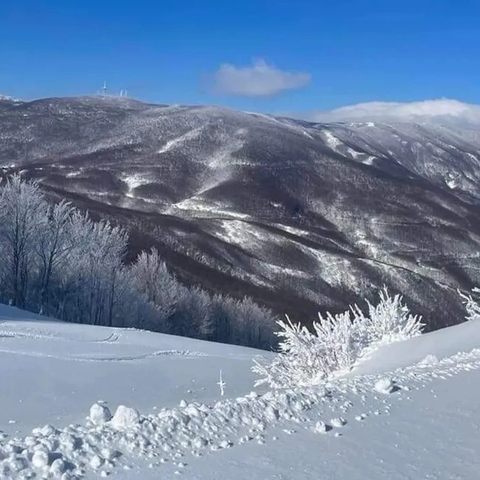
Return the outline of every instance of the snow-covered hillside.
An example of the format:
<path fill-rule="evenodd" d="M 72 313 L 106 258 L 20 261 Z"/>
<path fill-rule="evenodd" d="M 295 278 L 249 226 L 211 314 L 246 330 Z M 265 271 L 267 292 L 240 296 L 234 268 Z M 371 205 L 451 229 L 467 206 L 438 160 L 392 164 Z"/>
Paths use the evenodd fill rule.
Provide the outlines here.
<path fill-rule="evenodd" d="M 191 479 L 360 479 L 476 479 L 480 461 L 478 457 L 479 408 L 477 387 L 480 379 L 480 323 L 473 321 L 381 348 L 346 375 L 317 389 L 253 391 L 252 361 L 265 352 L 145 332 L 60 323 L 4 306 L 0 307 L 0 478 L 16 479 L 37 478 L 86 478 L 151 479 L 180 477 Z M 221 369 L 226 396 L 222 397 L 218 383 Z M 107 407 L 115 414 L 111 421 Z"/>
<path fill-rule="evenodd" d="M 17 173 L 37 181 L 53 200 L 69 199 L 78 207 L 89 210 L 93 218 L 105 218 L 130 230 L 130 258 L 154 245 L 173 273 L 188 285 L 198 285 L 211 292 L 250 297 L 281 315 L 288 312 L 296 321 L 313 318 L 318 310 L 344 311 L 348 304 L 372 297 L 379 285 L 386 285 L 392 290 L 401 293 L 431 328 L 449 325 L 462 314 L 457 289 L 466 291 L 480 283 L 480 137 L 476 128 L 441 121 L 449 111 L 455 118 L 476 118 L 478 108 L 450 102 L 388 106 L 398 113 L 385 121 L 385 104 L 343 110 L 317 123 L 207 106 L 152 105 L 124 98 L 94 97 L 50 98 L 27 102 L 0 101 L 0 177 Z"/>

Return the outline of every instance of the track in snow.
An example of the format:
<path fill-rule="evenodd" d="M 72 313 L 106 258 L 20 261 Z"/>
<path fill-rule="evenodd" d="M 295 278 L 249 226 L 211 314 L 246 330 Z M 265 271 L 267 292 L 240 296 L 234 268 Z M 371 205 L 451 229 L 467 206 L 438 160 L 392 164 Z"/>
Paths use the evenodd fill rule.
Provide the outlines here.
<path fill-rule="evenodd" d="M 163 356 L 199 357 L 205 357 L 210 356 L 205 353 L 185 350 L 163 350 L 141 355 L 104 357 L 100 356 L 97 357 L 85 355 L 71 356 L 68 355 L 62 356 L 30 351 L 4 349 L 0 348 L 0 353 L 4 353 L 18 355 L 23 355 L 41 358 L 49 358 L 63 360 L 85 362 L 117 362 L 143 360 Z"/>
<path fill-rule="evenodd" d="M 97 340 L 96 343 L 115 343 L 120 340 L 121 336 L 119 333 L 115 332 L 114 332 L 104 339 L 101 340 Z"/>

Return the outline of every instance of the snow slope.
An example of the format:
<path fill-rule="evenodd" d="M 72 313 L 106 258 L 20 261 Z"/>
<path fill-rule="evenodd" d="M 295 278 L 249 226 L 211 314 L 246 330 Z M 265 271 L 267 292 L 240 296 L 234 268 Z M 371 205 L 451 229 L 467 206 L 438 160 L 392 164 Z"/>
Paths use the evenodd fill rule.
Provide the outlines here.
<path fill-rule="evenodd" d="M 139 331 L 67 324 L 50 320 L 7 307 L 0 307 L 0 438 L 0 478 L 133 478 L 243 479 L 477 479 L 480 462 L 478 455 L 480 356 L 480 323 L 470 322 L 381 348 L 348 374 L 320 388 L 300 391 L 251 391 L 254 380 L 249 367 L 260 351 Z M 223 399 L 218 385 L 220 368 L 226 385 Z M 111 422 L 106 405 L 116 414 Z M 99 401 L 88 420 L 90 406 Z M 115 413 L 118 404 L 126 407 Z"/>
<path fill-rule="evenodd" d="M 228 382 L 228 392 L 234 396 L 248 392 L 255 378 L 249 372 L 252 358 L 262 353 L 252 349 L 210 343 L 173 336 L 154 334 L 138 330 L 126 330 L 86 325 L 77 325 L 54 321 L 10 307 L 0 306 L 0 385 L 8 387 L 8 395 L 1 395 L 0 402 L 0 429 L 13 434 L 26 434 L 41 421 L 63 424 L 82 421 L 92 403 L 100 399 L 107 401 L 116 399 L 140 409 L 151 410 L 154 406 L 170 407 L 182 400 L 216 401 L 219 390 L 217 385 L 220 365 L 227 380 L 235 378 L 235 383 Z"/>

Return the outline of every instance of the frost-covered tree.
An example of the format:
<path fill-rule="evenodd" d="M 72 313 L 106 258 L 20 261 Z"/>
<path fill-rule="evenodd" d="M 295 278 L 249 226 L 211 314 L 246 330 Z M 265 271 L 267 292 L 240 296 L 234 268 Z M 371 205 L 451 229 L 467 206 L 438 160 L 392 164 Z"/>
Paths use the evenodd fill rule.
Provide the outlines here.
<path fill-rule="evenodd" d="M 37 236 L 36 250 L 36 254 L 38 261 L 38 280 L 37 287 L 39 291 L 41 304 L 44 306 L 48 304 L 50 300 L 50 288 L 52 280 L 58 273 L 58 271 L 67 265 L 69 258 L 69 254 L 75 246 L 74 239 L 70 234 L 71 230 L 70 225 L 74 211 L 74 208 L 68 203 L 63 201 L 48 208 L 47 218 Z"/>
<path fill-rule="evenodd" d="M 114 311 L 118 298 L 115 293 L 119 275 L 122 269 L 127 247 L 127 233 L 120 228 L 112 226 L 109 222 L 93 222 L 86 215 L 76 214 L 73 218 L 71 228 L 79 235 L 75 248 L 72 252 L 71 260 L 75 262 L 70 265 L 71 271 L 75 274 L 70 276 L 70 280 L 75 285 L 77 306 L 76 310 L 77 314 L 85 323 L 109 325 L 113 325 Z"/>
<path fill-rule="evenodd" d="M 157 251 L 153 249 L 150 253 L 142 252 L 129 269 L 132 284 L 149 306 L 147 310 L 143 302 L 138 303 L 138 307 L 141 311 L 137 322 L 145 328 L 180 335 L 228 343 L 247 345 L 263 348 L 270 348 L 274 343 L 273 330 L 274 316 L 270 310 L 259 306 L 249 299 L 238 300 L 218 294 L 212 295 L 197 287 L 186 287 L 169 271 Z"/>
<path fill-rule="evenodd" d="M 266 382 L 275 388 L 291 386 L 309 386 L 320 382 L 335 373 L 343 372 L 349 369 L 358 358 L 365 341 L 361 334 L 361 329 L 355 319 L 350 318 L 352 314 L 348 311 L 334 316 L 328 312 L 325 318 L 319 315 L 319 321 L 313 323 L 313 334 L 304 326 L 292 323 L 288 316 L 286 322 L 281 320 L 277 322 L 280 328 L 277 334 L 281 340 L 279 344 L 279 354 L 270 365 L 263 365 L 257 361 L 253 370 L 263 378 L 256 383 L 261 384 Z"/>
<path fill-rule="evenodd" d="M 211 316 L 210 311 L 211 297 L 205 292 L 197 288 L 188 288 L 181 286 L 175 308 L 171 315 L 167 318 L 168 332 L 175 335 L 202 338 L 207 338 L 208 334 L 208 329 Z"/>
<path fill-rule="evenodd" d="M 35 266 L 35 253 L 38 242 L 38 232 L 43 230 L 47 220 L 48 205 L 39 193 L 39 186 L 35 183 L 22 181 L 21 177 L 17 175 L 8 180 L 0 193 L 0 245 L 3 262 L 1 263 L 4 288 L 11 301 L 12 305 L 25 308 L 29 299 L 29 291 L 31 279 Z"/>
<path fill-rule="evenodd" d="M 226 343 L 243 345 L 266 349 L 270 349 L 277 343 L 274 334 L 274 330 L 276 318 L 272 312 L 267 308 L 260 306 L 247 297 L 241 300 L 234 299 L 230 297 L 217 294 L 211 300 L 211 305 L 210 309 L 211 315 L 209 340 Z"/>
<path fill-rule="evenodd" d="M 139 321 L 144 328 L 166 331 L 166 323 L 169 316 L 173 314 L 182 291 L 179 287 L 179 283 L 175 278 L 168 270 L 165 263 L 159 254 L 158 250 L 153 249 L 149 252 L 142 252 L 138 257 L 135 263 L 130 266 L 128 275 L 132 285 L 141 296 L 142 302 L 137 302 L 138 306 L 143 312 L 140 316 Z M 148 304 L 148 309 L 146 309 L 144 303 Z"/>
<path fill-rule="evenodd" d="M 0 301 L 68 321 L 98 325 L 138 327 L 156 331 L 265 348 L 271 347 L 273 314 L 248 299 L 238 300 L 219 295 L 212 295 L 202 289 L 183 285 L 167 268 L 156 249 L 141 253 L 135 262 L 128 266 L 124 263 L 128 240 L 127 232 L 105 221 L 94 222 L 87 214 L 79 211 L 65 201 L 55 204 L 47 201 L 36 183 L 25 181 L 19 176 L 12 176 L 0 189 Z"/>
<path fill-rule="evenodd" d="M 224 295 L 215 294 L 212 299 L 211 313 L 214 326 L 209 336 L 209 340 L 220 342 L 229 343 L 233 342 L 235 324 L 234 326 L 235 311 L 238 303 L 232 299 L 225 299 Z"/>
<path fill-rule="evenodd" d="M 132 274 L 132 278 L 138 288 L 146 297 L 148 301 L 156 305 L 163 301 L 164 289 L 164 280 L 167 279 L 167 283 L 171 278 L 164 262 L 161 258 L 157 249 L 153 249 L 149 252 L 142 252 L 138 257 L 131 269 Z"/>
<path fill-rule="evenodd" d="M 248 297 L 244 297 L 242 300 L 234 302 L 230 301 L 231 306 L 232 334 L 231 343 L 238 344 L 254 345 L 258 347 L 267 349 L 272 347 L 276 343 L 274 334 L 275 324 L 275 319 L 270 310 L 264 307 L 259 306 Z"/>

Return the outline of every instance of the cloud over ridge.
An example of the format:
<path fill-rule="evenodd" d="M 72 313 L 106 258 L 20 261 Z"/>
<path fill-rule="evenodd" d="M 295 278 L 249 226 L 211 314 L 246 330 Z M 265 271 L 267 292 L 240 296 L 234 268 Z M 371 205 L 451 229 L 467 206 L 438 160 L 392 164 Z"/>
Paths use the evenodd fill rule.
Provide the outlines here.
<path fill-rule="evenodd" d="M 480 106 L 466 103 L 451 99 L 435 99 L 415 102 L 370 102 L 347 106 L 328 111 L 312 111 L 293 115 L 297 118 L 301 118 L 315 122 L 363 122 L 367 121 L 390 122 L 427 122 L 458 124 L 480 124 Z"/>
<path fill-rule="evenodd" d="M 245 66 L 239 67 L 228 63 L 222 64 L 214 75 L 214 91 L 219 94 L 235 96 L 252 97 L 264 97 L 277 95 L 288 90 L 299 89 L 308 85 L 311 80 L 311 75 L 307 73 L 283 71 L 273 65 L 269 65 L 264 59 L 258 59 L 253 62 L 251 66 Z"/>

